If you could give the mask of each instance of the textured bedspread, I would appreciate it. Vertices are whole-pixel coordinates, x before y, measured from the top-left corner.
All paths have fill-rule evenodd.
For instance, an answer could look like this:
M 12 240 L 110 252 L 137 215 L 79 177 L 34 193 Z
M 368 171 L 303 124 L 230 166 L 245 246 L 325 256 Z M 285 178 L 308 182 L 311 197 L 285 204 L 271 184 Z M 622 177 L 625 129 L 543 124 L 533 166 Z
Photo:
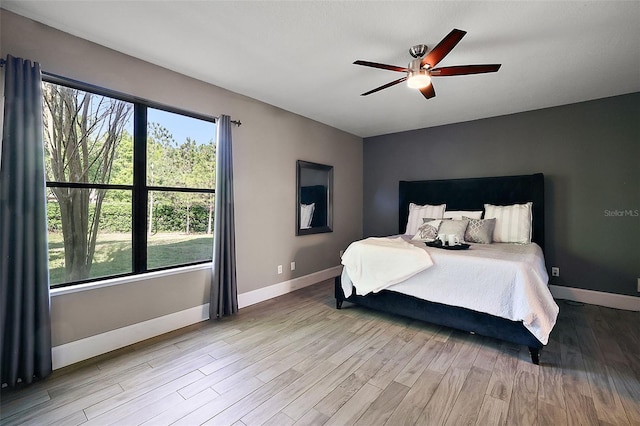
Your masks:
M 519 245 L 518 244 L 472 244 L 469 250 L 455 251 L 426 247 L 433 262 L 433 266 L 387 288 L 387 290 L 394 291 L 442 304 L 461 307 L 516 321 L 522 321 L 525 327 L 543 344 L 547 344 L 549 335 L 555 323 L 559 309 L 547 287 L 548 277 L 541 248 L 535 244 Z M 352 282 L 345 267 L 342 276 L 342 285 L 346 297 L 352 294 Z

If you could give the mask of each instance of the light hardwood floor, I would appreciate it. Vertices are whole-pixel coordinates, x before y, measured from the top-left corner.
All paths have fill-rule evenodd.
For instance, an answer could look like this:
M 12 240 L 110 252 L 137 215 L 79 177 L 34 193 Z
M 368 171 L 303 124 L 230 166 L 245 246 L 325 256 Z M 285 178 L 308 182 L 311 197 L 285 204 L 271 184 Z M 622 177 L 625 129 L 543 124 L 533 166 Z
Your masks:
M 380 313 L 345 303 L 343 310 L 336 310 L 331 280 L 243 309 L 233 318 L 203 323 L 140 343 L 58 371 L 48 379 L 18 391 L 2 391 L 1 425 L 51 424 L 184 425 L 380 425 L 537 425 L 640 425 L 640 314 L 588 305 L 574 306 L 558 301 L 561 313 L 548 345 L 542 352 L 540 367 L 532 364 L 526 349 L 487 338 Z

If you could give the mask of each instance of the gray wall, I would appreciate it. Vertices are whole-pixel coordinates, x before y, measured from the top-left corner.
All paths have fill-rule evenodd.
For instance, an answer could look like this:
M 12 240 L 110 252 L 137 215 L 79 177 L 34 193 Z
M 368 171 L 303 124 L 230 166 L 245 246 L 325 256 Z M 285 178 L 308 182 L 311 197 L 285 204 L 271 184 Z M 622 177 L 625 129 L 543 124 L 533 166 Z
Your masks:
M 212 116 L 227 114 L 243 123 L 241 127 L 233 129 L 238 292 L 242 294 L 339 265 L 339 251 L 362 235 L 362 139 L 306 118 L 111 50 L 1 9 L 1 56 L 8 54 L 40 62 L 45 71 L 186 110 Z M 167 278 L 138 281 L 106 288 L 56 296 L 52 299 L 53 333 L 54 346 L 201 305 L 208 301 L 208 275 L 197 272 Z M 298 159 L 334 166 L 334 232 L 330 233 L 296 237 L 296 163 Z M 289 271 L 290 261 L 296 261 L 296 271 Z M 284 273 L 278 276 L 276 267 L 284 265 Z
M 640 129 L 640 92 L 600 100 L 474 121 L 368 138 L 364 139 L 364 236 L 397 234 L 398 206 L 398 181 L 514 175 L 541 172 L 545 174 L 546 248 L 546 266 L 560 266 L 561 278 L 550 280 L 552 284 L 637 296 L 637 279 L 640 275 Z

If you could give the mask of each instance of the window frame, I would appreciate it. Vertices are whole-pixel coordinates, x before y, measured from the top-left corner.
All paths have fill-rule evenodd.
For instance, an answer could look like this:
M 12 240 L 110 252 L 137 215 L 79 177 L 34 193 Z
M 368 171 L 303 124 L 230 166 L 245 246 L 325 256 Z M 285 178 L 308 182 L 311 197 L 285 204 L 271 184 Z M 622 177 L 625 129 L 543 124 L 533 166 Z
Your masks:
M 148 202 L 149 191 L 159 191 L 206 194 L 215 194 L 215 189 L 147 185 L 147 110 L 151 108 L 209 122 L 216 124 L 216 118 L 169 106 L 137 97 L 57 75 L 43 73 L 42 78 L 43 83 L 50 83 L 115 99 L 133 104 L 133 181 L 132 185 L 115 184 L 45 181 L 46 187 L 63 187 L 83 189 L 131 190 L 132 246 L 132 272 L 89 278 L 81 280 L 54 284 L 50 284 L 49 289 L 56 289 L 70 287 L 84 284 L 173 269 L 202 264 L 211 263 L 213 259 L 184 263 L 149 269 L 147 265 L 147 256 L 148 242 L 147 238 Z M 215 210 L 213 218 L 215 223 Z

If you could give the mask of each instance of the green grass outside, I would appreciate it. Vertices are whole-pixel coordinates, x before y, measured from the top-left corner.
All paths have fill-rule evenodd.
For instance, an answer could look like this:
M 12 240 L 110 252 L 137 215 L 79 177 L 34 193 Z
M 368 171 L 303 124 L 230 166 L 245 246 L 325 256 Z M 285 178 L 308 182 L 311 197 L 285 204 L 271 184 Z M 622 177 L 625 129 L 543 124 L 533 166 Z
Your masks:
M 188 263 L 212 258 L 213 235 L 197 234 L 165 233 L 152 235 L 148 240 L 148 269 L 152 269 Z M 104 277 L 132 272 L 131 234 L 125 233 L 107 233 L 98 235 L 93 264 L 91 269 L 90 278 Z M 49 233 L 49 254 L 50 284 L 57 284 L 65 282 L 64 271 L 64 249 L 62 233 Z

